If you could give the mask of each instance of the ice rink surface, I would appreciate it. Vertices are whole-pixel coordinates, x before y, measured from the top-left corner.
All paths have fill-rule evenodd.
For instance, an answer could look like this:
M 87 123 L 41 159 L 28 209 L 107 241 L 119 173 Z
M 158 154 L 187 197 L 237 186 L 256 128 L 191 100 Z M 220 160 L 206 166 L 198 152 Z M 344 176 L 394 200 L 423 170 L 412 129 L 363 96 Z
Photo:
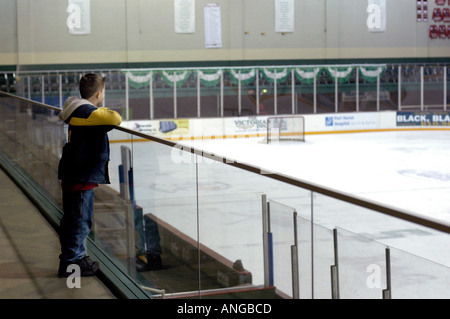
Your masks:
M 277 276 L 276 286 L 285 292 L 290 292 L 290 249 L 292 234 L 292 219 L 283 207 L 296 207 L 302 220 L 314 219 L 315 257 L 324 259 L 314 261 L 316 283 L 315 294 L 329 297 L 329 280 L 322 282 L 320 278 L 329 278 L 329 265 L 333 263 L 331 229 L 339 227 L 343 276 L 348 268 L 348 278 L 342 284 L 356 282 L 354 267 L 361 276 L 361 290 L 353 284 L 343 291 L 356 291 L 355 295 L 363 296 L 366 290 L 367 264 L 379 259 L 383 265 L 385 246 L 391 247 L 394 260 L 394 279 L 402 282 L 396 285 L 396 296 L 415 297 L 425 287 L 430 287 L 434 296 L 448 296 L 450 257 L 450 236 L 439 232 L 320 195 L 314 195 L 314 205 L 312 205 L 310 192 L 283 186 L 269 178 L 211 161 L 199 163 L 197 172 L 194 164 L 181 155 L 179 148 L 190 147 L 260 168 L 271 173 L 278 173 L 387 205 L 435 220 L 450 224 L 450 131 L 397 131 L 366 133 L 313 135 L 306 135 L 306 142 L 285 142 L 265 144 L 262 138 L 181 141 L 177 149 L 150 143 L 136 143 L 132 144 L 137 204 L 144 208 L 144 213 L 153 213 L 179 230 L 232 261 L 242 258 L 245 268 L 252 272 L 255 285 L 263 282 L 261 230 L 262 231 L 260 190 L 267 192 L 269 199 L 281 204 L 271 216 Z M 312 276 L 307 256 L 311 255 L 311 227 L 299 220 L 301 259 L 301 276 Z M 118 165 L 119 144 L 112 144 L 112 165 Z M 117 185 L 117 176 L 112 175 L 113 185 Z M 368 244 L 360 236 L 374 241 Z M 301 278 L 300 282 L 308 282 L 311 278 Z M 196 186 L 196 175 L 200 182 Z
M 308 135 L 305 142 L 284 142 L 264 144 L 261 138 L 205 140 L 181 143 L 219 155 L 266 169 L 271 172 L 279 173 L 362 197 L 446 222 L 450 224 L 450 131 L 402 131 L 398 132 L 385 132 L 346 134 Z

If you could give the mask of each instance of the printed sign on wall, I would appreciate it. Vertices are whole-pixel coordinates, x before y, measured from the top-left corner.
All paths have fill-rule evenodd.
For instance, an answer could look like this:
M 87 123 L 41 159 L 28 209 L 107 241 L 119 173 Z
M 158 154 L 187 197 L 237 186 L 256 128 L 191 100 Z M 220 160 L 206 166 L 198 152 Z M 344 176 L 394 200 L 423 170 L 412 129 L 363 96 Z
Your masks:
M 368 16 L 367 21 L 367 25 L 369 32 L 386 32 L 386 17 L 387 19 L 386 12 L 386 0 L 368 0 L 368 5 L 367 10 Z
M 217 4 L 207 4 L 204 9 L 205 29 L 205 48 L 222 48 L 222 40 L 221 17 L 221 7 Z
M 175 0 L 174 4 L 175 10 L 175 33 L 195 33 L 196 24 L 195 23 L 195 0 Z
M 450 126 L 450 112 L 397 112 L 397 119 L 396 117 L 397 126 Z
M 295 26 L 294 21 L 294 0 L 275 0 L 275 32 L 294 32 Z
M 90 34 L 91 30 L 90 13 L 90 0 L 68 0 L 68 5 L 66 11 L 68 15 L 66 22 L 69 32 L 69 34 L 76 35 L 81 35 Z

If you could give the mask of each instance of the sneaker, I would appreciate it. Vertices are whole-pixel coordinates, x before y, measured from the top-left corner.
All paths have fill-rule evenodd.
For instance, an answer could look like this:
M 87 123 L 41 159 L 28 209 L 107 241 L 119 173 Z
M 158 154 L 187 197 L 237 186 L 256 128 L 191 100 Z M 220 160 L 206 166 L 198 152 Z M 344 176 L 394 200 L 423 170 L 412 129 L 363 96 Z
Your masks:
M 98 270 L 99 266 L 98 262 L 94 261 L 93 261 L 87 256 L 79 260 L 74 262 L 60 261 L 60 263 L 58 271 L 58 276 L 61 277 L 68 277 L 73 274 L 73 272 L 69 272 L 67 271 L 67 267 L 72 264 L 78 265 L 80 268 L 80 276 L 84 277 L 89 276 L 94 276 L 95 274 Z
M 162 256 L 158 255 L 147 254 L 146 257 L 147 263 L 143 262 L 140 258 L 137 258 L 136 267 L 138 272 L 144 272 L 149 271 L 162 270 L 163 268 L 161 257 Z

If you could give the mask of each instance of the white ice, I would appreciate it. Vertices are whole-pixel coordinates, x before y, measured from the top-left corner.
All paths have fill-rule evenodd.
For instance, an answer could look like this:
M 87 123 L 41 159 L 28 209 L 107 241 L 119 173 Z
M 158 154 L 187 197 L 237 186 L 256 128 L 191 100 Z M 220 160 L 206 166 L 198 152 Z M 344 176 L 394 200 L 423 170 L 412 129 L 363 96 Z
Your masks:
M 320 195 L 301 190 L 224 164 L 191 156 L 174 149 L 152 143 L 133 143 L 133 153 L 136 200 L 146 213 L 153 213 L 176 228 L 232 261 L 240 258 L 253 275 L 253 283 L 263 283 L 262 250 L 261 193 L 266 194 L 276 207 L 271 217 L 274 236 L 274 251 L 276 274 L 276 287 L 290 295 L 290 247 L 293 238 L 292 219 L 288 206 L 295 208 L 299 215 L 301 270 L 301 282 L 311 282 L 310 244 L 311 232 L 307 221 L 312 219 L 317 226 L 314 230 L 315 248 L 314 259 L 315 297 L 329 297 L 329 265 L 333 263 L 331 229 L 338 226 L 340 234 L 343 286 L 350 296 L 379 295 L 379 290 L 358 289 L 355 284 L 345 288 L 345 283 L 367 280 L 366 260 L 378 260 L 375 264 L 383 264 L 386 244 L 393 249 L 394 266 L 402 269 L 396 273 L 395 280 L 407 278 L 397 286 L 397 296 L 408 296 L 409 291 L 416 292 L 415 285 L 421 285 L 421 289 L 430 286 L 436 296 L 449 296 L 449 278 L 450 256 L 450 236 Z M 450 131 L 412 131 L 325 135 L 308 135 L 305 142 L 284 142 L 276 144 L 265 144 L 259 139 L 227 139 L 184 141 L 179 143 L 180 147 L 191 146 L 206 152 L 256 166 L 270 173 L 279 173 L 391 206 L 450 224 Z M 119 144 L 112 144 L 112 165 L 116 166 L 120 161 Z M 358 246 L 362 238 L 370 238 L 373 243 Z M 310 296 L 311 290 L 302 288 L 301 296 Z M 113 185 L 117 186 L 117 176 L 112 172 Z M 364 281 L 359 287 L 368 287 Z M 361 276 L 354 276 L 356 270 Z

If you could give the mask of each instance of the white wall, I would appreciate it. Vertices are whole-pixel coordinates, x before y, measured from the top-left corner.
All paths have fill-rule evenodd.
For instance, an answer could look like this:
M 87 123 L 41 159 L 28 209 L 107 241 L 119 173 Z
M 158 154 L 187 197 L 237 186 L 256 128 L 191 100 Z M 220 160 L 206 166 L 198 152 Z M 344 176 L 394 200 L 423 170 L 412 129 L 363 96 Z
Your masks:
M 0 65 L 13 65 L 117 63 L 136 63 L 208 61 L 291 60 L 307 60 L 385 58 L 415 58 L 448 57 L 449 40 L 430 40 L 428 36 L 429 25 L 434 23 L 430 17 L 436 2 L 429 1 L 430 20 L 426 23 L 416 21 L 416 1 L 406 0 L 387 0 L 387 31 L 382 33 L 370 33 L 366 25 L 367 15 L 367 0 L 295 0 L 295 32 L 283 34 L 275 32 L 274 11 L 274 0 L 216 0 L 222 12 L 223 47 L 219 49 L 204 49 L 204 21 L 203 8 L 210 0 L 196 0 L 196 31 L 192 34 L 176 34 L 174 30 L 174 0 L 90 0 L 91 24 L 91 33 L 87 35 L 70 35 L 66 25 L 68 0 L 1 0 L 0 5 L 0 59 Z

